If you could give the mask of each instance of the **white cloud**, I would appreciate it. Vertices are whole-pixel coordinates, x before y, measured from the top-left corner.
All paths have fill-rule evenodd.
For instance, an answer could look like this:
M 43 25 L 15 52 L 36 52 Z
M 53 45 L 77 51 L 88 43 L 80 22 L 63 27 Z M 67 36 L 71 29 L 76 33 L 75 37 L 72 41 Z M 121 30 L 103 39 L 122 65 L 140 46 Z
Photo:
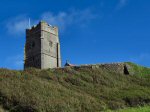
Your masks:
M 41 14 L 39 18 L 35 19 L 31 19 L 32 25 L 38 23 L 38 21 L 43 20 L 47 21 L 49 24 L 58 26 L 59 27 L 61 31 L 63 31 L 68 27 L 72 25 L 76 25 L 81 26 L 85 25 L 92 20 L 97 17 L 97 15 L 93 13 L 91 9 L 86 9 L 84 10 L 74 10 L 66 12 L 60 12 L 56 14 L 55 14 L 51 12 L 45 12 L 42 14 Z M 25 33 L 25 29 L 28 28 L 29 24 L 28 17 L 29 19 L 29 17 L 22 15 L 24 16 L 18 16 L 11 19 L 7 21 L 6 26 L 8 33 L 11 34 L 18 35 L 23 34 L 24 31 Z
M 41 19 L 46 21 L 50 24 L 53 25 L 57 25 L 62 28 L 65 28 L 67 26 L 67 22 L 68 14 L 65 12 L 61 12 L 55 15 L 53 13 L 49 12 L 46 12 L 42 14 Z
M 75 25 L 75 24 L 79 26 L 86 25 L 88 22 L 97 17 L 97 15 L 92 13 L 93 12 L 89 9 L 85 9 L 87 10 L 77 11 L 79 10 L 73 10 L 69 12 L 60 12 L 57 14 L 56 15 L 50 12 L 45 12 L 47 13 L 42 14 L 41 18 L 42 20 L 46 20 L 49 23 L 53 25 L 59 26 L 61 30 L 67 29 L 65 28 L 71 25 Z
M 28 20 L 26 16 L 18 16 L 16 17 L 11 19 L 5 22 L 8 22 L 6 24 L 6 28 L 9 34 L 20 36 L 20 34 L 24 33 L 26 28 L 28 27 Z

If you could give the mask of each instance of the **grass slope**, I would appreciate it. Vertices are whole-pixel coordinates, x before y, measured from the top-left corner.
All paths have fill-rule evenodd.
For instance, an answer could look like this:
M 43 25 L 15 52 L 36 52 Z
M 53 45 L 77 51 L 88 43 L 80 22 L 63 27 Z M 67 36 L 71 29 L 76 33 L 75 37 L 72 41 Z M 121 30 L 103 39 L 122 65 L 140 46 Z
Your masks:
M 120 110 L 116 112 L 150 112 L 150 107 L 146 106 L 144 107 L 139 107 L 126 109 Z M 110 112 L 111 112 L 111 111 L 110 110 Z
M 56 69 L 40 70 L 32 68 L 24 71 L 17 71 L 4 69 L 0 69 L 0 109 L 8 110 L 13 112 L 17 111 L 26 112 L 31 112 L 35 111 L 42 112 L 73 112 L 92 112 L 105 111 L 108 109 L 114 110 L 118 109 L 122 109 L 127 107 L 142 106 L 150 104 L 150 69 L 136 65 L 132 63 L 127 63 L 133 68 L 132 70 L 137 74 L 133 75 L 129 75 L 117 74 L 106 70 L 101 68 L 97 69 L 77 68 L 73 68 L 69 67 L 62 69 Z

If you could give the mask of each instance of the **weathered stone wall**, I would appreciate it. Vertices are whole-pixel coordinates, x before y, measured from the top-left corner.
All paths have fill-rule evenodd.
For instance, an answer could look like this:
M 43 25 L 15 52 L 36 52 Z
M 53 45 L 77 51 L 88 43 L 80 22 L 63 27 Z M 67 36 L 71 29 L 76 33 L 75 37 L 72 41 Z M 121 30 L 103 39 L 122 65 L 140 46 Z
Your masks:
M 58 29 L 57 27 L 53 27 L 44 22 L 42 22 L 41 25 L 41 51 L 42 67 L 41 67 L 42 69 L 51 68 L 61 67 L 61 63 L 60 50 L 60 46 L 57 45 L 60 45 L 59 40 L 58 33 Z
M 130 69 L 129 65 L 128 65 L 125 63 L 110 63 L 106 64 L 95 64 L 87 65 L 89 64 L 86 65 L 74 66 L 74 68 L 84 68 L 95 69 L 99 69 L 99 68 L 109 71 L 107 72 L 112 72 L 122 74 L 126 74 L 126 75 L 130 74 L 130 70 L 128 69 Z
M 26 38 L 25 49 L 25 53 L 24 66 L 25 68 L 30 67 L 42 68 L 41 67 L 41 55 L 40 57 L 41 53 L 41 42 L 40 35 L 41 37 L 40 27 L 41 29 L 40 25 L 38 25 L 31 28 L 32 29 L 27 29 L 26 32 Z

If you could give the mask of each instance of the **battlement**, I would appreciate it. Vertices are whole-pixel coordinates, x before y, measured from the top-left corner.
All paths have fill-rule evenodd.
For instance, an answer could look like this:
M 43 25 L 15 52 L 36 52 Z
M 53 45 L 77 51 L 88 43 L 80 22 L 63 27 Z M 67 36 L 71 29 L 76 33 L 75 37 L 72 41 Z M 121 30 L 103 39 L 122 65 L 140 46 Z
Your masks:
M 45 25 L 49 27 L 49 28 L 54 30 L 59 28 L 55 26 L 53 26 L 44 21 L 40 21 L 39 24 L 41 24 L 45 26 Z
M 46 22 L 45 21 L 41 21 L 36 25 L 35 25 L 28 29 L 26 29 L 26 33 L 27 35 L 30 34 L 37 33 L 35 32 L 42 31 L 49 32 L 53 34 L 58 36 L 58 27 L 50 25 Z
M 41 30 L 47 32 L 49 32 L 55 35 L 58 35 L 58 27 L 50 25 L 47 23 L 43 21 L 42 20 L 39 24 L 41 25 Z

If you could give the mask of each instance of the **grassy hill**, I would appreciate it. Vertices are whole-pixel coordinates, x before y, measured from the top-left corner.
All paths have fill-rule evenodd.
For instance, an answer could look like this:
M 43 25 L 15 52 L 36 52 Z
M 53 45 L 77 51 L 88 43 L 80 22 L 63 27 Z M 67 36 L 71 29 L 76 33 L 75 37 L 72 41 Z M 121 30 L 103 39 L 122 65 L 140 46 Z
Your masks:
M 129 108 L 116 111 L 118 112 L 150 112 L 150 106 L 148 107 L 149 106 L 145 106 L 143 107 L 139 107 Z M 110 110 L 110 112 L 111 112 L 111 111 Z
M 145 67 L 140 66 L 132 63 L 126 63 L 131 67 L 130 72 L 134 73 L 134 75 L 126 75 L 113 72 L 106 70 L 108 69 L 98 68 L 93 69 L 87 68 L 66 67 L 66 68 L 42 70 L 31 68 L 24 71 L 19 71 L 3 69 L 0 69 L 0 111 L 25 112 L 34 112 L 32 111 L 45 112 L 97 112 L 102 111 L 123 109 L 125 108 L 149 105 L 150 103 L 150 69 Z

